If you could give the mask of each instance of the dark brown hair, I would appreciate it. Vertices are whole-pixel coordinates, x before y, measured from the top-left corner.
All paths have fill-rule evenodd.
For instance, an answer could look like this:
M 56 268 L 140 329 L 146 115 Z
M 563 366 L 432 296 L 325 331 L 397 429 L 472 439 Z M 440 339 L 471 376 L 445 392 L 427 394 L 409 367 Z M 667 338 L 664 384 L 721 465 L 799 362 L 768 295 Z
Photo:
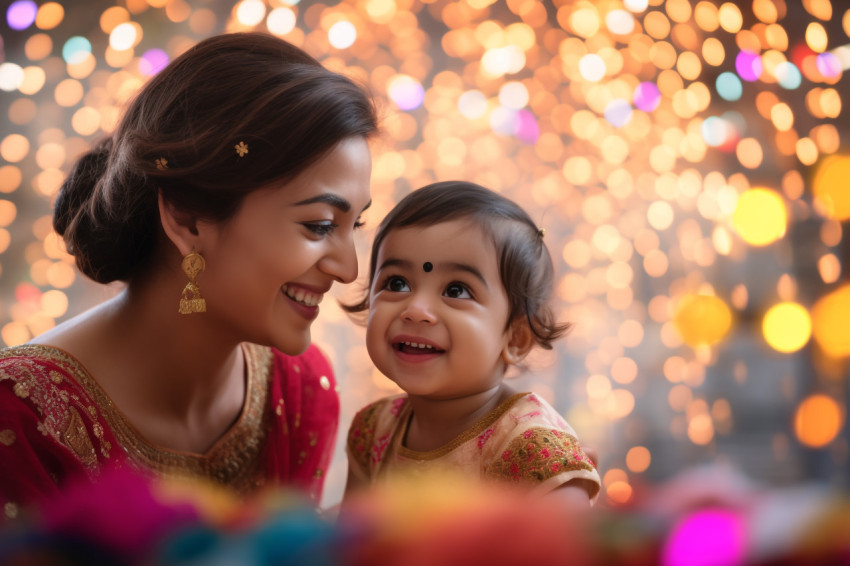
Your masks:
M 377 131 L 376 111 L 368 93 L 348 78 L 327 69 L 302 50 L 274 36 L 257 33 L 239 33 L 216 36 L 194 45 L 148 82 L 131 103 L 114 133 L 78 160 L 63 185 L 55 205 L 54 226 L 83 273 L 101 283 L 129 279 L 144 270 L 156 246 L 160 229 L 157 200 L 158 191 L 176 209 L 209 221 L 223 221 L 234 215 L 247 193 L 269 185 L 288 182 L 349 136 L 370 136 Z M 241 157 L 234 146 L 245 143 L 249 151 Z
M 552 261 L 541 232 L 525 211 L 512 201 L 486 188 L 469 182 L 448 181 L 428 185 L 407 195 L 391 210 L 378 227 L 370 256 L 369 289 L 374 281 L 378 252 L 386 236 L 394 229 L 413 226 L 427 227 L 459 219 L 468 219 L 478 225 L 493 242 L 496 250 L 501 282 L 508 296 L 509 312 L 506 329 L 521 316 L 526 320 L 538 345 L 550 350 L 552 342 L 562 336 L 570 327 L 569 323 L 560 324 L 556 321 L 550 305 L 554 277 Z M 357 313 L 369 309 L 369 291 L 358 304 L 342 306 L 348 313 Z

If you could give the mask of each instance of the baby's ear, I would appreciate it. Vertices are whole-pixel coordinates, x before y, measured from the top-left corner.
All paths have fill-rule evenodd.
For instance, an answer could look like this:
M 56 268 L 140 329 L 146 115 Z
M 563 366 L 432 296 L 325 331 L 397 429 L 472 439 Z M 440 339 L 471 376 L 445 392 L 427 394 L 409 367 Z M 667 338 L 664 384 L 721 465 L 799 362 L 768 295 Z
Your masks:
M 507 339 L 502 351 L 502 358 L 505 363 L 509 365 L 517 364 L 523 360 L 533 347 L 535 343 L 534 335 L 527 321 L 521 317 L 512 322 L 507 331 Z

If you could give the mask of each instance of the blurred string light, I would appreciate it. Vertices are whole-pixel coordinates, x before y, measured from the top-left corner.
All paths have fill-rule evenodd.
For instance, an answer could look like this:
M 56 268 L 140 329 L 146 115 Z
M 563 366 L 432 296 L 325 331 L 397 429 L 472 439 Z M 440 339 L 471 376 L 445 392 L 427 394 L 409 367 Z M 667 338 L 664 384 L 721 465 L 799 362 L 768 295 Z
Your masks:
M 749 387 L 761 358 L 810 360 L 812 379 L 788 399 L 778 436 L 789 434 L 802 446 L 824 448 L 845 463 L 849 449 L 839 433 L 847 409 L 836 384 L 845 388 L 850 347 L 846 223 L 850 216 L 850 156 L 846 152 L 846 72 L 850 67 L 850 11 L 839 2 L 762 0 L 746 3 L 673 0 L 617 0 L 544 3 L 538 0 L 344 0 L 340 2 L 164 0 L 104 0 L 95 10 L 70 1 L 16 1 L 8 5 L 0 71 L 0 101 L 8 121 L 0 137 L 0 337 L 7 345 L 22 343 L 83 306 L 86 290 L 51 226 L 50 205 L 73 159 L 114 126 L 123 106 L 141 84 L 196 41 L 216 32 L 255 29 L 279 35 L 367 85 L 379 100 L 384 132 L 374 151 L 372 226 L 403 192 L 439 179 L 462 178 L 487 185 L 519 201 L 544 227 L 557 267 L 558 316 L 577 324 L 552 356 L 542 353 L 538 387 L 569 407 L 567 416 L 585 438 L 613 459 L 604 483 L 607 501 L 623 505 L 631 499 L 633 475 L 650 473 L 689 453 L 652 443 L 659 435 L 713 454 L 737 430 L 738 392 L 711 382 L 726 371 L 736 387 Z M 344 417 L 393 386 L 375 371 L 357 338 L 339 341 L 335 327 L 351 329 L 343 313 L 330 307 L 316 324 L 316 341 L 337 340 L 326 348 L 351 382 L 364 383 L 344 398 Z M 734 551 L 735 518 L 704 517 L 724 533 Z M 580 385 L 569 391 L 556 362 Z M 777 440 L 767 458 L 788 455 Z M 670 560 L 676 564 L 675 542 L 670 540 Z

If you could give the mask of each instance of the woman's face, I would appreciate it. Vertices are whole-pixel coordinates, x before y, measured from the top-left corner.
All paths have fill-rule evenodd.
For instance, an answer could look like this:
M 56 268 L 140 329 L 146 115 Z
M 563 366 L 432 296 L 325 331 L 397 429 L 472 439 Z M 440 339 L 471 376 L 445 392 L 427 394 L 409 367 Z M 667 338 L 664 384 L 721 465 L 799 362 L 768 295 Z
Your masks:
M 201 294 L 206 300 L 208 321 L 219 325 L 224 333 L 232 332 L 234 339 L 273 346 L 290 355 L 302 353 L 311 342 L 310 327 L 319 310 L 318 304 L 334 282 L 348 283 L 356 279 L 358 269 L 353 237 L 360 215 L 370 204 L 371 157 L 366 139 L 353 137 L 342 141 L 328 154 L 287 184 L 254 191 L 247 196 L 235 216 L 222 223 L 202 223 L 198 225 L 200 251 L 206 259 L 206 270 L 196 278 Z

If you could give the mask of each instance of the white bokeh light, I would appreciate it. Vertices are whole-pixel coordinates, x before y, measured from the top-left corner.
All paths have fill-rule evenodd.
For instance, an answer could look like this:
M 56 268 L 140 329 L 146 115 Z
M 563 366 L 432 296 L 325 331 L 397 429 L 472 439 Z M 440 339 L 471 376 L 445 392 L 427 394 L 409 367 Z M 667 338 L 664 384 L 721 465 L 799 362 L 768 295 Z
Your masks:
M 254 26 L 260 23 L 264 18 L 266 14 L 266 5 L 260 0 L 243 0 L 238 6 L 236 10 L 236 17 L 241 24 L 247 26 Z
M 604 60 L 598 54 L 587 54 L 582 57 L 579 62 L 579 72 L 584 79 L 593 82 L 599 82 L 605 75 L 607 70 Z
M 330 44 L 337 49 L 345 49 L 353 45 L 357 37 L 357 31 L 355 27 L 351 22 L 343 20 L 332 25 L 328 32 L 328 39 Z

